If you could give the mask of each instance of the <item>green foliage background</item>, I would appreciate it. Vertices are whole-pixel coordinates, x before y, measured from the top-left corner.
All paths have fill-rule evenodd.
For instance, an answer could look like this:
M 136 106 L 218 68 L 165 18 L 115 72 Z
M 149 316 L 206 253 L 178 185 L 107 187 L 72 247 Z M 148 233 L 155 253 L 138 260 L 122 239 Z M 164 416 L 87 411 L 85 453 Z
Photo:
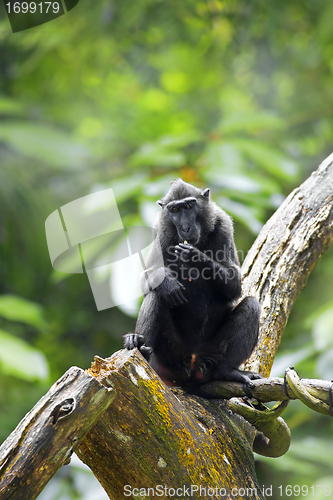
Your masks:
M 124 225 L 152 224 L 156 200 L 166 192 L 169 181 L 179 176 L 199 186 L 211 186 L 214 199 L 234 217 L 237 247 L 246 254 L 261 227 L 292 189 L 302 182 L 332 150 L 333 124 L 333 4 L 331 0 L 309 0 L 269 2 L 261 0 L 181 0 L 102 1 L 81 0 L 77 7 L 63 17 L 36 28 L 12 34 L 2 3 L 0 7 L 0 328 L 0 440 L 4 439 L 45 391 L 70 365 L 88 367 L 95 353 L 105 357 L 121 347 L 123 334 L 134 329 L 135 320 L 118 308 L 97 312 L 86 275 L 61 275 L 52 270 L 45 239 L 44 224 L 48 215 L 65 203 L 100 189 L 113 187 Z M 273 371 L 278 376 L 292 363 L 303 377 L 333 379 L 333 251 L 329 251 L 313 272 L 291 315 Z M 329 417 L 319 416 L 294 401 L 285 414 L 293 436 L 292 448 L 282 459 L 257 459 L 260 483 L 273 486 L 273 498 L 280 498 L 278 485 L 333 485 L 333 426 Z M 86 474 L 73 466 L 62 470 L 41 496 L 48 499 L 105 498 Z

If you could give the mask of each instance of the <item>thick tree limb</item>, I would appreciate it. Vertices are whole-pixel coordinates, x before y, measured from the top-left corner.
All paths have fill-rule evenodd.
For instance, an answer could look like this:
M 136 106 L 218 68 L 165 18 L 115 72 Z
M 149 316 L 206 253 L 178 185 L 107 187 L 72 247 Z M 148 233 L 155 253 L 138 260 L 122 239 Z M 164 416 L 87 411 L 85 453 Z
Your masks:
M 330 155 L 320 166 L 303 184 L 291 193 L 262 229 L 258 237 L 249 252 L 242 267 L 243 277 L 243 296 L 252 295 L 258 298 L 262 306 L 261 323 L 258 345 L 250 359 L 246 364 L 246 369 L 258 371 L 264 376 L 268 376 L 292 307 L 298 295 L 306 284 L 308 278 L 313 268 L 328 248 L 333 239 L 333 155 Z
M 73 366 L 54 384 L 48 392 L 25 417 L 2 445 L 0 449 L 0 500 L 34 500 L 43 489 L 49 480 L 62 465 L 69 461 L 71 455 L 79 443 L 90 428 L 111 403 L 115 396 L 115 391 L 102 385 L 93 377 L 81 369 Z
M 91 468 L 111 499 L 124 498 L 124 492 L 138 488 L 154 488 L 158 485 L 164 485 L 168 488 L 185 488 L 198 487 L 211 489 L 208 498 L 220 500 L 221 494 L 216 494 L 216 488 L 225 492 L 225 498 L 232 498 L 232 490 L 236 491 L 240 488 L 253 492 L 249 497 L 256 499 L 263 498 L 255 478 L 252 444 L 256 434 L 255 428 L 238 415 L 231 412 L 227 401 L 217 401 L 213 402 L 185 394 L 182 389 L 172 389 L 164 385 L 160 379 L 137 350 L 131 351 L 122 350 L 105 360 L 97 358 L 90 371 L 103 384 L 112 384 L 116 387 L 117 395 L 115 402 L 104 414 L 83 440 L 77 450 L 78 456 Z M 184 493 L 178 493 L 174 498 L 188 498 Z M 153 498 L 152 492 L 145 497 Z M 199 498 L 198 492 L 193 498 Z M 128 490 L 124 489 L 128 484 Z

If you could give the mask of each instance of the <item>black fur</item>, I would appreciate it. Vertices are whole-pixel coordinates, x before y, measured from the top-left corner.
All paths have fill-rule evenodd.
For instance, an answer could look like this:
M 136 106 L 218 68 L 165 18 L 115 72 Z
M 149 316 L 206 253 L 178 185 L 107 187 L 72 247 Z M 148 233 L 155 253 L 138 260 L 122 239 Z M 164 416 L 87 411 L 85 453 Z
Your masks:
M 179 179 L 172 184 L 167 196 L 157 202 L 162 208 L 154 228 L 155 241 L 147 262 L 147 268 L 143 274 L 142 286 L 145 297 L 139 313 L 135 334 L 125 334 L 125 348 L 132 349 L 137 346 L 165 381 L 180 384 L 201 383 L 211 380 L 233 380 L 252 385 L 251 379 L 258 378 L 258 374 L 240 371 L 238 366 L 249 357 L 257 342 L 259 325 L 260 309 L 258 301 L 252 297 L 247 297 L 235 306 L 241 292 L 241 273 L 233 235 L 232 219 L 210 199 L 209 189 L 201 190 Z M 162 251 L 164 265 L 158 263 L 159 247 Z

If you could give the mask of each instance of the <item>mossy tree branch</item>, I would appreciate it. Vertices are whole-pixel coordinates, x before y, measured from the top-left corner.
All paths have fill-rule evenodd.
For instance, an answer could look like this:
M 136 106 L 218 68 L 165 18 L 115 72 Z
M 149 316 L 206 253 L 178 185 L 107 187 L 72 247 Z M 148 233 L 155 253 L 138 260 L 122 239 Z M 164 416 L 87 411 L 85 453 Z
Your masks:
M 77 454 L 92 470 L 111 499 L 123 499 L 126 484 L 132 491 L 136 488 L 148 490 L 158 485 L 165 485 L 169 488 L 189 488 L 197 486 L 226 492 L 225 498 L 229 498 L 233 489 L 243 488 L 252 492 L 251 499 L 263 499 L 255 474 L 252 447 L 256 434 L 255 428 L 229 408 L 227 401 L 210 401 L 186 394 L 182 389 L 172 389 L 164 385 L 160 379 L 137 350 L 131 351 L 122 350 L 105 360 L 97 357 L 89 373 L 95 376 L 101 384 L 114 385 L 117 391 L 117 397 L 114 404 L 108 409 L 78 447 Z M 216 494 L 211 493 L 207 496 L 212 499 L 221 498 L 220 493 Z M 177 498 L 187 498 L 184 494 L 178 493 Z M 151 498 L 154 494 L 150 493 L 145 496 Z
M 306 181 L 292 192 L 265 225 L 251 248 L 242 266 L 243 280 L 243 296 L 252 295 L 258 298 L 262 307 L 260 334 L 257 347 L 245 367 L 251 370 L 258 371 L 265 376 L 269 376 L 273 361 L 294 302 L 305 285 L 313 268 L 328 248 L 333 239 L 333 155 L 330 155 Z
M 88 431 L 113 400 L 115 396 L 115 391 L 102 385 L 93 377 L 83 370 L 77 367 L 72 367 L 52 386 L 48 392 L 23 419 L 12 433 L 0 447 L 0 500 L 34 500 L 43 489 L 49 480 L 64 464 L 69 463 L 71 455 Z

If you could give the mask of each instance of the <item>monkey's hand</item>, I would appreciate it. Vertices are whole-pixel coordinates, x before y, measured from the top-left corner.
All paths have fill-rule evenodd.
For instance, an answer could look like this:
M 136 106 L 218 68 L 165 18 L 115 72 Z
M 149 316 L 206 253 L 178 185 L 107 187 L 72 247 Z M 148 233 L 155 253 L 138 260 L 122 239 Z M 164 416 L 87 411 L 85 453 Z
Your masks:
M 186 242 L 187 243 L 180 243 L 174 247 L 174 251 L 176 255 L 178 255 L 181 261 L 201 265 L 199 264 L 207 263 L 208 261 L 212 262 L 210 258 L 202 252 L 190 244 Z
M 186 304 L 188 301 L 185 296 L 183 292 L 186 288 L 177 280 L 172 278 L 166 278 L 156 290 L 159 294 L 163 297 L 170 307 L 177 307 Z

